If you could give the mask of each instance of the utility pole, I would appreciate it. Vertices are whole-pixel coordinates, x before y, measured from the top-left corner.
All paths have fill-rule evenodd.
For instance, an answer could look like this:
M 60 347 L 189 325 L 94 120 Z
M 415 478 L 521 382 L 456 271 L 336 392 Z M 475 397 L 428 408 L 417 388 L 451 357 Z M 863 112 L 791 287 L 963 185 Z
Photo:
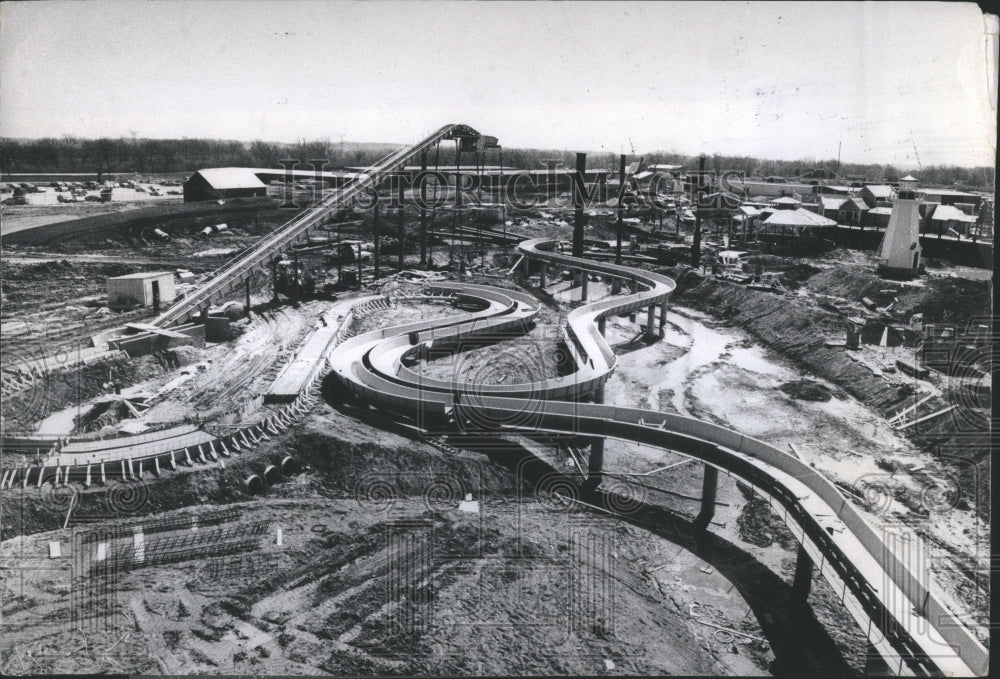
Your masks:
M 362 242 L 359 237 L 357 244 L 358 250 L 357 263 L 358 267 L 357 278 L 357 289 L 361 291 L 362 283 Z M 360 236 L 360 227 L 358 236 Z
M 421 200 L 420 213 L 420 265 L 422 269 L 427 269 L 427 216 L 426 207 L 427 192 L 426 188 L 427 154 L 426 148 L 421 154 L 421 177 L 420 196 Z
M 374 271 L 373 276 L 376 281 L 380 275 L 380 245 L 379 222 L 379 207 L 377 203 L 373 208 L 373 221 L 374 243 L 373 247 L 374 267 Z
M 572 253 L 574 257 L 582 257 L 584 248 L 583 246 L 584 234 L 584 205 L 585 183 L 586 157 L 586 153 L 576 153 L 576 180 L 574 183 L 574 195 L 575 211 Z
M 399 200 L 398 213 L 397 235 L 398 239 L 398 270 L 401 271 L 404 269 L 404 253 L 405 231 L 404 189 L 401 175 L 399 178 L 398 196 Z
M 705 155 L 699 156 L 699 166 L 698 185 L 693 187 L 693 197 L 695 201 L 695 227 L 691 252 L 692 264 L 693 268 L 698 268 L 700 264 L 701 246 L 701 210 L 699 205 L 700 201 L 701 183 L 705 169 Z
M 626 154 L 620 155 L 619 180 L 619 197 L 617 209 L 617 234 L 615 263 L 620 266 L 622 259 L 623 216 L 623 207 L 625 184 Z
M 456 174 L 454 215 L 453 215 L 450 259 L 453 265 L 455 262 L 455 244 L 457 227 L 460 220 L 461 194 L 460 191 L 461 175 L 460 170 L 461 146 L 461 141 L 456 138 L 456 156 L 455 160 Z

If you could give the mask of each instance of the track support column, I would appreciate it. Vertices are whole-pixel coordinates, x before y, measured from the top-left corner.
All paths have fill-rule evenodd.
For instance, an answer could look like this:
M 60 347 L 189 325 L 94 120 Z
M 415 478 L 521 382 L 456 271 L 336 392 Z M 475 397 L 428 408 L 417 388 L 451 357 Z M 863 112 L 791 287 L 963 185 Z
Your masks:
M 792 605 L 805 606 L 811 588 L 813 565 L 812 561 L 808 554 L 802 545 L 800 545 L 797 554 L 796 567 L 792 587 Z
M 589 277 L 586 271 L 580 271 L 581 291 L 581 301 L 586 302 L 588 298 L 588 289 Z
M 695 529 L 701 531 L 706 529 L 714 516 L 717 491 L 718 477 L 718 470 L 714 467 L 707 465 L 704 465 L 701 507 L 700 511 L 693 524 Z
M 665 299 L 660 306 L 659 335 L 661 339 L 665 337 L 665 328 L 667 321 L 668 303 Z
M 869 640 L 867 645 L 865 669 L 864 676 L 869 677 L 883 677 L 894 676 L 894 674 L 886 661 L 878 652 Z
M 588 463 L 588 475 L 583 488 L 588 492 L 594 492 L 600 485 L 603 478 L 603 466 L 605 442 L 605 437 L 596 437 L 591 440 L 591 448 Z M 591 399 L 595 403 L 600 404 L 604 403 L 605 388 L 603 384 L 593 392 Z
M 646 333 L 647 337 L 653 338 L 657 338 L 656 325 L 656 305 L 650 305 L 647 310 L 647 320 Z
M 603 316 L 598 319 L 598 327 L 599 331 L 602 336 L 606 336 L 606 317 Z
M 539 287 L 544 288 L 547 283 L 547 262 L 541 262 L 539 277 Z
M 248 277 L 245 282 L 245 312 L 247 317 L 249 317 L 251 309 L 251 297 L 250 278 Z

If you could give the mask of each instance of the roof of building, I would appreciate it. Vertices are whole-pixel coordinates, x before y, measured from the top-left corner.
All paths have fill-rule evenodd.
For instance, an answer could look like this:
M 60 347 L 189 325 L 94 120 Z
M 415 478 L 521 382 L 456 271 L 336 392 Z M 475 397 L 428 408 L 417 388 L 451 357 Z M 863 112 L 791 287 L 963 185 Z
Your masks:
M 662 164 L 655 164 L 647 166 L 649 169 L 655 171 L 675 171 L 680 170 L 684 167 L 682 165 Z
M 870 209 L 868 213 L 870 215 L 891 215 L 892 209 L 891 207 L 883 206 L 879 206 Z
M 800 205 L 801 201 L 785 196 L 787 197 L 780 197 L 772 200 L 771 203 L 777 205 Z
M 654 173 L 649 171 L 643 171 L 634 175 L 634 178 L 639 181 L 652 177 Z
M 900 181 L 919 181 L 919 180 L 911 175 L 908 175 L 900 179 Z
M 200 170 L 196 173 L 202 177 L 214 188 L 236 189 L 241 188 L 265 188 L 264 184 L 251 168 L 208 168 Z
M 877 198 L 889 198 L 892 196 L 893 190 L 891 186 L 884 184 L 865 184 L 864 188 L 868 190 L 871 194 Z
M 856 209 L 862 211 L 866 211 L 870 209 L 865 202 L 860 198 L 856 196 L 852 196 L 843 201 L 844 204 L 849 203 L 853 204 Z M 847 209 L 851 209 L 849 206 Z
M 801 208 L 794 210 L 775 210 L 768 218 L 764 220 L 764 224 L 780 226 L 836 226 L 836 221 L 827 218 L 814 212 Z
M 838 210 L 845 201 L 845 197 L 839 196 L 829 197 L 825 196 L 821 196 L 822 205 L 824 210 Z
M 921 189 L 925 195 L 960 196 L 972 198 L 978 197 L 974 194 L 962 191 L 950 189 L 929 188 L 925 187 Z
M 930 219 L 937 221 L 949 221 L 953 220 L 957 221 L 973 223 L 977 221 L 976 217 L 968 215 L 952 205 L 939 205 L 935 207 Z
M 107 278 L 107 280 L 144 279 L 151 279 L 166 276 L 173 277 L 173 272 L 167 271 L 161 271 L 157 272 L 142 272 Z
M 462 164 L 458 166 L 459 171 L 477 172 L 481 170 L 486 172 L 503 170 L 504 171 L 516 171 L 517 167 L 510 165 L 476 165 Z M 425 169 L 429 172 L 437 171 L 446 172 L 454 172 L 457 167 L 453 164 L 451 165 L 446 164 L 442 165 L 430 165 Z M 410 172 L 420 171 L 422 168 L 418 165 L 408 165 L 403 168 L 403 171 Z M 369 168 L 357 166 L 359 167 L 347 167 L 348 170 L 360 172 L 368 170 Z
M 749 217 L 753 217 L 760 214 L 760 210 L 752 206 L 744 204 L 738 208 L 739 212 Z
M 286 178 L 290 175 L 293 180 L 300 181 L 311 179 L 339 179 L 357 177 L 355 173 L 340 171 L 324 171 L 317 173 L 314 169 L 295 170 L 286 170 L 282 168 L 263 168 L 226 167 L 222 168 L 207 168 L 199 170 L 195 174 L 203 177 L 214 189 L 265 188 L 264 181 Z

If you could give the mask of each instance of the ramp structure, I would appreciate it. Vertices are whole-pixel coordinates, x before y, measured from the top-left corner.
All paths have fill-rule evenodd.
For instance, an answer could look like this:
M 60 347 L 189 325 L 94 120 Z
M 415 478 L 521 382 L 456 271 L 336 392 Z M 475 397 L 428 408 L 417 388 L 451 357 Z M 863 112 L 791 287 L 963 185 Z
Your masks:
M 329 192 L 318 205 L 307 210 L 264 238 L 247 252 L 227 263 L 197 289 L 176 302 L 149 323 L 162 329 L 177 324 L 213 304 L 221 302 L 225 297 L 245 284 L 255 268 L 265 269 L 287 249 L 296 243 L 303 241 L 313 229 L 320 225 L 330 213 L 364 193 L 375 189 L 389 173 L 402 169 L 408 159 L 446 140 L 458 140 L 463 150 L 473 150 L 478 146 L 495 146 L 496 139 L 482 135 L 465 124 L 447 124 L 412 146 L 391 153 L 361 173 L 343 189 Z

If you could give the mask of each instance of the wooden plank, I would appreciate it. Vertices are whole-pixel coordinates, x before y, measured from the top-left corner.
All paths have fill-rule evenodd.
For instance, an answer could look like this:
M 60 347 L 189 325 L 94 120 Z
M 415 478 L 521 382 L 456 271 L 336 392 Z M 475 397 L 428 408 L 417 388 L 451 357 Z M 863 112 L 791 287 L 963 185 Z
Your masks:
M 888 419 L 889 423 L 890 422 L 901 419 L 903 415 L 915 409 L 920 405 L 932 398 L 934 394 L 929 394 L 914 404 L 908 407 L 901 410 Z
M 126 323 L 125 327 L 133 329 L 162 335 L 173 338 L 187 338 L 188 336 L 172 330 L 161 328 L 150 324 L 133 322 L 131 323 Z
M 916 424 L 949 412 L 957 407 L 957 405 L 952 405 L 946 408 L 911 421 L 897 426 L 897 429 L 904 429 Z

